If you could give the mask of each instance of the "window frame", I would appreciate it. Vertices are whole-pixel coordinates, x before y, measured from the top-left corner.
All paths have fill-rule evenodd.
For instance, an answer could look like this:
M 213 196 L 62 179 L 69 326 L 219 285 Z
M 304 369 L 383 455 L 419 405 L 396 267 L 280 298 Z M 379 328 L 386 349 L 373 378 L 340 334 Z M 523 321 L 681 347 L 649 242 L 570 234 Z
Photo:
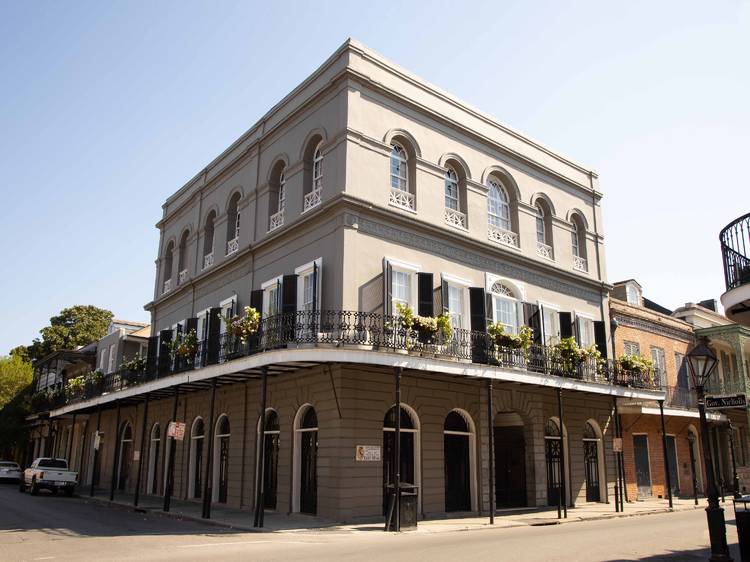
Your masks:
M 444 176 L 444 200 L 445 208 L 453 211 L 462 212 L 461 206 L 460 195 L 459 176 L 455 169 L 451 166 L 447 166 Z M 456 205 L 455 206 L 451 206 L 449 202 Z M 452 191 L 455 193 L 450 193 Z
M 575 319 L 579 340 L 579 346 L 587 348 L 596 345 L 594 328 L 596 320 L 594 316 L 581 312 L 575 311 Z M 589 343 L 584 343 L 583 338 L 584 331 L 583 326 L 583 322 L 589 327 L 586 331 L 590 338 Z
M 543 345 L 548 346 L 554 345 L 562 340 L 559 314 L 560 312 L 560 307 L 555 304 L 538 300 L 537 303 L 540 310 L 540 317 L 542 332 L 542 339 Z M 549 336 L 545 320 L 545 316 L 549 310 L 552 314 L 550 317 L 552 321 L 552 327 L 555 331 L 555 336 Z
M 224 316 L 231 316 L 233 310 L 236 312 L 237 295 L 236 294 L 219 302 L 220 313 Z M 220 324 L 220 335 L 226 334 L 226 326 L 223 320 Z
M 641 357 L 640 346 L 640 342 L 634 342 L 630 340 L 623 340 L 623 354 L 627 356 L 634 356 Z M 634 354 L 628 351 L 635 349 L 636 353 Z
M 418 301 L 418 284 L 416 280 L 416 274 L 422 269 L 417 265 L 408 263 L 386 257 L 386 263 L 391 267 L 391 286 L 388 291 L 391 296 L 391 310 L 393 315 L 397 314 L 396 302 L 400 302 L 400 298 L 398 301 L 394 298 L 394 281 L 395 277 L 394 273 L 402 273 L 408 275 L 409 279 L 409 300 L 407 303 L 412 310 L 416 310 Z
M 261 284 L 261 289 L 263 292 L 262 318 L 267 318 L 281 313 L 281 308 L 280 304 L 281 294 L 280 290 L 283 282 L 283 275 L 280 275 L 272 278 Z M 270 314 L 271 310 L 270 303 L 271 305 L 270 294 L 274 288 L 277 292 L 275 299 L 273 314 Z
M 447 284 L 447 292 L 446 296 L 448 300 L 444 307 L 451 320 L 451 325 L 456 329 L 470 329 L 469 291 L 468 290 L 473 284 L 469 281 L 447 273 L 441 273 L 441 281 Z M 450 308 L 450 294 L 452 289 L 459 289 L 460 299 L 460 313 L 458 325 L 454 324 L 453 319 L 453 313 Z
M 513 227 L 511 203 L 510 195 L 504 185 L 497 179 L 491 177 L 487 180 L 488 186 L 488 224 L 493 227 L 513 232 Z M 497 208 L 497 213 L 493 212 L 493 203 Z M 498 197 L 492 197 L 496 189 Z M 502 211 L 507 211 L 507 217 L 504 217 Z M 504 224 L 507 220 L 507 226 Z
M 389 156 L 389 184 L 391 189 L 396 189 L 408 193 L 410 192 L 409 177 L 409 156 L 405 147 L 400 143 L 396 141 L 390 143 L 391 149 Z M 397 173 L 394 173 L 394 161 L 398 165 L 396 169 Z M 403 175 L 400 173 L 403 169 Z M 396 181 L 394 185 L 394 178 Z
M 313 151 L 312 168 L 312 178 L 311 191 L 318 191 L 322 190 L 322 186 L 323 170 L 322 166 L 323 160 L 323 153 L 322 151 L 323 143 L 322 139 L 316 146 Z
M 297 311 L 301 312 L 309 309 L 304 308 L 305 303 L 304 284 L 305 278 L 312 276 L 316 271 L 318 277 L 314 295 L 317 306 L 317 310 L 321 310 L 321 287 L 322 257 L 319 257 L 314 260 L 296 268 L 294 272 L 297 276 Z

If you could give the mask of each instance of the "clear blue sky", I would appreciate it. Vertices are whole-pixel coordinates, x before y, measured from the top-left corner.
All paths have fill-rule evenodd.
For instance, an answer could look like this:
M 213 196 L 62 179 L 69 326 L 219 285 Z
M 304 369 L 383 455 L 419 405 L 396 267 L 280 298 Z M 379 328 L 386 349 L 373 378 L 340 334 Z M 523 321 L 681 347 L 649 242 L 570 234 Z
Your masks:
M 727 222 L 750 210 L 750 183 L 745 165 L 750 159 L 750 7 L 747 1 L 682 2 L 350 2 L 191 2 L 187 1 L 57 2 L 0 0 L 0 154 L 2 217 L 0 224 L 0 354 L 31 340 L 54 313 L 71 304 L 93 304 L 110 309 L 119 318 L 149 320 L 142 306 L 151 299 L 161 203 L 226 147 L 351 36 L 427 80 L 558 151 L 600 172 L 609 281 L 637 277 L 649 297 L 669 307 L 720 295 L 724 287 L 717 233 Z

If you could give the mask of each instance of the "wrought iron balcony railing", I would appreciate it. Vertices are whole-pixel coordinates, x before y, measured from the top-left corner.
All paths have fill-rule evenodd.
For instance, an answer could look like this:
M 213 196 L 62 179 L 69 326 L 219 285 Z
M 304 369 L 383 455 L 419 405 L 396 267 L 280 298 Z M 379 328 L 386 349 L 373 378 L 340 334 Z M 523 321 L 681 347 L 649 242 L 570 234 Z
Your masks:
M 170 375 L 273 350 L 311 347 L 352 348 L 368 350 L 374 353 L 389 352 L 452 361 L 461 361 L 583 381 L 655 390 L 659 388 L 658 380 L 651 371 L 645 372 L 626 371 L 614 361 L 597 361 L 592 359 L 580 362 L 566 359 L 556 348 L 534 344 L 528 349 L 517 349 L 498 346 L 486 332 L 455 329 L 450 339 L 403 327 L 400 317 L 353 311 L 302 311 L 294 313 L 283 314 L 263 319 L 256 333 L 244 341 L 230 333 L 217 334 L 199 343 L 193 353 L 183 356 L 166 353 L 159 357 L 149 357 L 145 369 L 139 372 L 121 371 L 105 375 L 101 382 L 67 395 L 68 402 L 80 400 L 130 387 Z
M 726 287 L 727 291 L 745 284 L 750 283 L 750 212 L 732 222 L 722 230 L 719 236 L 722 252 Z

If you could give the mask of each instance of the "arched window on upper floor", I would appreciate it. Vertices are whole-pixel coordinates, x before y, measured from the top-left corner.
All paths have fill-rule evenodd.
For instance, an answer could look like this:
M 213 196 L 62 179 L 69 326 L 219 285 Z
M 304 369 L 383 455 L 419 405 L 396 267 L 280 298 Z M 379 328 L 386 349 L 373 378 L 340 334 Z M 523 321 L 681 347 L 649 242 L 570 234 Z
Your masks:
M 280 160 L 274 165 L 270 179 L 269 202 L 269 232 L 274 230 L 284 225 L 284 220 L 286 197 L 286 190 L 285 163 Z
M 553 246 L 552 227 L 551 221 L 552 213 L 550 207 L 544 199 L 538 198 L 534 206 L 535 212 L 536 236 L 536 251 L 537 255 L 546 259 L 553 260 L 554 258 Z
M 416 200 L 414 188 L 416 155 L 413 148 L 407 143 L 405 139 L 398 138 L 391 141 L 390 164 L 390 182 L 389 205 L 411 211 L 416 211 Z
M 187 247 L 189 235 L 189 231 L 185 230 L 181 236 L 178 248 L 178 286 L 187 280 L 188 273 L 187 268 Z
M 172 276 L 173 264 L 174 242 L 170 241 L 167 246 L 165 251 L 164 258 L 163 283 L 163 293 L 169 292 L 172 288 Z
M 502 325 L 506 333 L 517 334 L 519 326 L 521 310 L 521 303 L 519 297 L 511 287 L 501 281 L 497 281 L 491 286 L 490 297 L 492 304 L 492 309 L 491 314 L 494 322 Z
M 466 211 L 467 206 L 466 195 L 466 173 L 464 169 L 454 161 L 448 161 L 446 164 L 446 170 L 444 176 L 445 221 L 448 225 L 464 229 L 468 228 L 468 217 Z
M 322 201 L 323 173 L 323 141 L 321 135 L 315 135 L 310 141 L 304 155 L 304 184 L 303 213 L 320 205 Z
M 240 198 L 240 193 L 238 192 L 231 197 L 227 210 L 226 256 L 228 256 L 238 251 L 239 249 L 240 221 L 241 215 L 238 209 L 238 206 Z
M 519 247 L 517 228 L 517 221 L 515 217 L 517 206 L 515 198 L 511 196 L 511 191 L 494 175 L 488 179 L 488 238 L 493 241 L 512 246 Z
M 214 225 L 216 217 L 216 212 L 212 210 L 206 218 L 204 229 L 203 252 L 203 262 L 202 267 L 205 269 L 213 265 L 214 261 Z
M 588 271 L 586 239 L 586 233 L 585 226 L 581 217 L 577 214 L 571 215 L 571 245 L 573 260 L 573 269 L 579 271 L 584 272 Z

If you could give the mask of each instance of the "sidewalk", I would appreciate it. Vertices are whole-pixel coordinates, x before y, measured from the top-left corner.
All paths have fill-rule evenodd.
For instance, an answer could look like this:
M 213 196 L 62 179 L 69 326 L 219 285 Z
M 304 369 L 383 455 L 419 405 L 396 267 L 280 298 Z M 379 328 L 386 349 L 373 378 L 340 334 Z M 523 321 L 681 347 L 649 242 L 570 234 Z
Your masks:
M 154 514 L 191 520 L 247 532 L 326 532 L 353 533 L 383 530 L 384 522 L 377 519 L 368 522 L 345 524 L 315 516 L 266 512 L 262 529 L 252 528 L 253 512 L 249 509 L 240 509 L 212 506 L 210 519 L 201 518 L 202 507 L 199 502 L 172 499 L 170 513 L 162 512 L 163 498 L 158 496 L 141 496 L 137 509 Z M 557 519 L 557 508 L 534 508 L 514 510 L 502 510 L 497 512 L 494 525 L 490 525 L 488 516 L 469 516 L 465 517 L 419 520 L 417 533 L 437 533 L 441 532 L 565 524 L 575 522 L 645 515 L 670 512 L 667 500 L 653 499 L 625 504 L 624 512 L 615 512 L 614 504 L 594 503 L 584 503 L 568 510 L 568 519 Z M 114 502 L 110 502 L 108 492 L 98 490 L 92 499 L 86 493 L 79 496 L 85 500 L 91 500 L 133 509 L 133 494 L 116 493 Z M 695 507 L 693 499 L 674 499 L 672 511 L 683 511 L 705 508 L 705 499 L 699 499 L 699 505 Z M 731 509 L 731 498 L 724 505 L 725 509 Z

